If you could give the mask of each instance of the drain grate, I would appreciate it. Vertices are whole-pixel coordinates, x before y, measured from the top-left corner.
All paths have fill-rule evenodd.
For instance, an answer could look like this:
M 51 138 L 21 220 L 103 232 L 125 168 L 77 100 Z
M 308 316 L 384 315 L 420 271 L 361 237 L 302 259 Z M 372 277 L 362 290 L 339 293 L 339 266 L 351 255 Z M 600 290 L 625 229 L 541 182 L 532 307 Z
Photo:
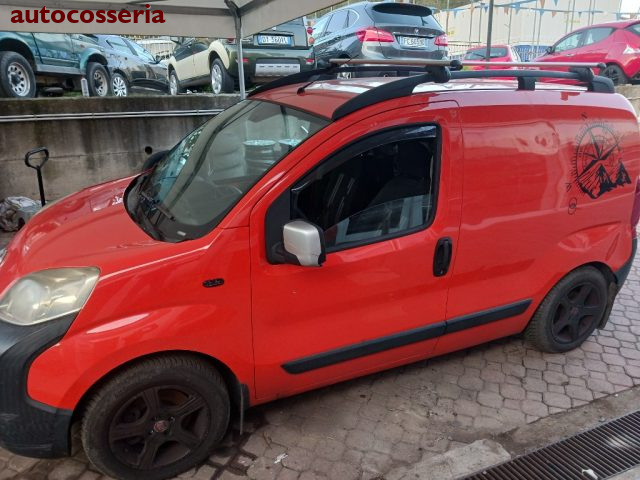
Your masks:
M 623 472 L 640 464 L 640 410 L 633 413 L 598 426 L 592 429 L 491 468 L 467 477 L 466 480 L 586 480 L 602 480 Z

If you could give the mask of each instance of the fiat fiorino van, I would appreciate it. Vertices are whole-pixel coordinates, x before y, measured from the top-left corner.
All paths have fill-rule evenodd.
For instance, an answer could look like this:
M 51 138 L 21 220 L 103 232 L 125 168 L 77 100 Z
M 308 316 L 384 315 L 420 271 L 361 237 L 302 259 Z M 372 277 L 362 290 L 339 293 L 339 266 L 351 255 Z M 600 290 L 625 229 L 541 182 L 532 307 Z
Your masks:
M 627 100 L 614 92 L 611 82 L 583 66 L 566 73 L 523 70 L 451 71 L 447 61 L 374 67 L 395 74 L 385 78 L 335 78 L 345 71 L 370 67 L 337 66 L 287 77 L 262 88 L 187 135 L 152 168 L 139 175 L 87 188 L 42 210 L 14 238 L 0 259 L 0 445 L 19 454 L 37 457 L 60 457 L 70 453 L 70 427 L 78 421 L 86 455 L 102 472 L 119 479 L 164 479 L 189 469 L 209 456 L 228 428 L 231 412 L 333 383 L 523 332 L 530 343 L 547 352 L 564 352 L 580 345 L 596 329 L 604 326 L 633 260 L 639 199 L 640 141 L 637 117 Z M 546 76 L 571 80 L 571 86 L 535 81 Z

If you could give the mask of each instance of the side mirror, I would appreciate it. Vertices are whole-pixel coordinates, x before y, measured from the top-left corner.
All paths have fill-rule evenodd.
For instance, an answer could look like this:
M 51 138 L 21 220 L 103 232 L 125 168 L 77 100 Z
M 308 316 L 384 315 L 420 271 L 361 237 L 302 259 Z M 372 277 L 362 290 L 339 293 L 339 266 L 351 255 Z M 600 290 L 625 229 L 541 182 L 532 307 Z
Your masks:
M 552 54 L 554 51 L 554 47 L 552 46 L 550 46 L 545 49 L 546 54 Z
M 317 226 L 303 220 L 294 220 L 284 225 L 283 229 L 284 249 L 287 263 L 296 264 L 302 266 L 312 266 L 317 267 L 322 265 L 326 259 L 326 252 L 323 231 Z

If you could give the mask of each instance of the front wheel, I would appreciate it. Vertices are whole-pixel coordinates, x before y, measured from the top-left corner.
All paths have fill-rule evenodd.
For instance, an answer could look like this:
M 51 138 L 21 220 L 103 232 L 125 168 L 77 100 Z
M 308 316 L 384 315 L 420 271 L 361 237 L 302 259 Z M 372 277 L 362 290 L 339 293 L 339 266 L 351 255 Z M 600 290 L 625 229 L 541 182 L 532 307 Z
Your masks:
M 0 52 L 0 96 L 4 95 L 13 98 L 33 98 L 36 94 L 36 82 L 34 73 L 32 68 L 28 61 L 20 54 L 13 52 Z
M 597 268 L 586 266 L 573 271 L 566 276 L 550 291 L 537 310 L 525 331 L 525 337 L 527 341 L 540 350 L 553 353 L 565 352 L 578 347 L 590 336 L 603 319 L 607 309 L 608 299 L 608 290 L 607 283 L 602 273 Z
M 125 97 L 129 96 L 129 85 L 126 79 L 122 74 L 118 73 L 114 73 L 111 79 L 111 86 L 112 92 L 114 96 Z
M 173 96 L 177 95 L 182 92 L 181 91 L 180 83 L 176 72 L 172 70 L 170 73 L 169 78 L 169 94 Z
M 219 373 L 212 367 L 194 357 L 178 355 L 174 355 L 145 360 L 124 370 L 103 385 L 91 399 L 83 417 L 81 435 L 86 454 L 96 467 L 111 477 L 127 480 L 139 479 L 158 480 L 176 476 L 196 466 L 205 460 L 223 437 L 228 427 L 230 414 L 230 403 L 227 389 Z
M 99 97 L 104 97 L 108 95 L 110 90 L 109 75 L 106 69 L 102 64 L 95 62 L 90 62 L 87 67 L 87 77 L 90 96 Z

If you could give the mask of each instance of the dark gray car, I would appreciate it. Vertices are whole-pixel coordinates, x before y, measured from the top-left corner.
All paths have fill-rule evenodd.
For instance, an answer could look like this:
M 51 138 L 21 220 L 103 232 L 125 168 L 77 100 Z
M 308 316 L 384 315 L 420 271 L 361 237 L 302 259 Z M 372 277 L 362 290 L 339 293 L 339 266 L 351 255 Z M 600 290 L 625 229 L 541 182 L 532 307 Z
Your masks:
M 387 59 L 409 58 L 442 59 L 448 56 L 448 42 L 444 31 L 432 14 L 432 10 L 425 6 L 401 3 L 382 3 L 362 2 L 335 10 L 321 17 L 315 24 L 312 35 L 314 39 L 313 45 L 318 67 L 326 67 L 330 58 L 354 58 Z
M 114 96 L 128 96 L 133 88 L 157 90 L 168 93 L 168 72 L 166 64 L 162 63 L 140 45 L 133 41 L 117 35 L 93 35 L 106 53 L 110 75 L 111 91 Z

